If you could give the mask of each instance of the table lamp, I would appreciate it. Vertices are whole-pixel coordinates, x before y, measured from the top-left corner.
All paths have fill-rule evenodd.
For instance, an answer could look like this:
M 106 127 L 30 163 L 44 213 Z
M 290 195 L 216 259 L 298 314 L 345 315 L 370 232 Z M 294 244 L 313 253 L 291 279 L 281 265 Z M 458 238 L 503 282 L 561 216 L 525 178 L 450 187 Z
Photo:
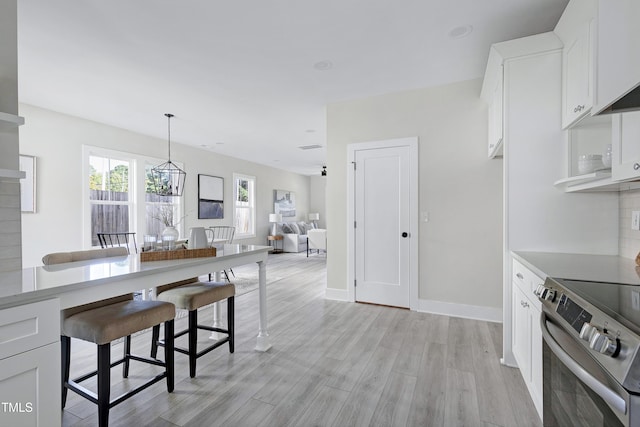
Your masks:
M 277 214 L 273 213 L 275 214 L 269 214 L 269 222 L 272 223 L 270 234 L 270 235 L 275 236 L 277 233 L 277 224 L 275 223 L 282 222 L 282 216 L 281 214 Z
M 314 224 L 314 228 L 318 228 L 317 223 L 317 222 L 319 219 L 319 213 L 309 213 L 308 217 L 310 221 Z

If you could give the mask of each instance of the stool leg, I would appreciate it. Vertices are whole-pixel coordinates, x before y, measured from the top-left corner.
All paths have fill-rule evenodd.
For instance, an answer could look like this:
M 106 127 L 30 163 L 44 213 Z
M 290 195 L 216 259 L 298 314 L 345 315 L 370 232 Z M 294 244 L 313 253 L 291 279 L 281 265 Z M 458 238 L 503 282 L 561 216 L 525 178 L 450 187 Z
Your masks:
M 188 340 L 189 364 L 190 377 L 194 378 L 196 374 L 197 347 L 197 309 L 189 311 Z
M 131 346 L 131 336 L 129 335 L 125 337 L 124 344 L 123 349 L 124 347 L 124 352 L 123 356 L 124 360 L 123 367 L 123 378 L 128 378 L 129 368 L 130 364 Z
M 229 349 L 230 353 L 234 353 L 234 297 L 232 296 L 227 299 L 228 306 L 227 311 L 228 318 L 227 321 L 228 332 L 229 342 Z
M 167 375 L 167 389 L 170 394 L 174 389 L 174 320 L 172 320 L 165 322 L 164 332 L 165 344 L 164 348 L 165 362 L 165 367 Z
M 108 427 L 110 396 L 110 343 L 106 344 L 98 345 L 97 385 L 98 403 L 98 423 L 100 427 Z
M 157 354 L 158 344 L 160 329 L 160 325 L 157 325 L 152 328 L 152 336 L 151 351 L 150 355 L 152 358 L 156 358 Z M 166 335 L 166 330 L 165 333 Z
M 61 336 L 61 355 L 62 397 L 62 408 L 64 408 L 66 404 L 67 392 L 68 391 L 66 385 L 69 379 L 70 363 L 71 338 L 66 336 Z

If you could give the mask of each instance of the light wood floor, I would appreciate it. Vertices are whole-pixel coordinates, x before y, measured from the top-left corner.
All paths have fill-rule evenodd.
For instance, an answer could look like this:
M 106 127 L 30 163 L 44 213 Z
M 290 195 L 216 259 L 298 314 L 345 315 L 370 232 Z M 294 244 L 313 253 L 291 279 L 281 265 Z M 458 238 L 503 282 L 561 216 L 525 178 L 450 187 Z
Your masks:
M 167 393 L 165 383 L 161 382 L 113 408 L 110 414 L 110 426 L 278 426 L 541 426 L 518 370 L 500 366 L 502 325 L 377 306 L 324 300 L 326 268 L 324 255 L 306 258 L 305 254 L 270 254 L 267 272 L 283 278 L 268 286 L 268 316 L 273 348 L 264 354 L 254 351 L 258 313 L 258 292 L 252 292 L 236 298 L 236 347 L 234 355 L 224 346 L 199 359 L 196 379 L 189 379 L 186 356 L 176 354 L 176 385 L 173 393 Z M 94 426 L 97 422 L 96 406 L 70 391 L 67 406 L 63 412 L 63 426 Z M 130 378 L 123 381 L 119 367 L 112 370 L 112 397 L 158 369 L 133 362 Z M 73 341 L 72 374 L 85 372 L 95 365 L 94 346 Z M 147 354 L 149 346 L 149 333 L 134 337 L 133 348 Z M 204 322 L 211 323 L 212 311 L 206 308 L 201 316 Z M 242 272 L 257 271 L 256 266 L 235 269 Z M 114 356 L 122 351 L 121 345 L 113 345 Z M 208 335 L 203 332 L 202 341 L 206 343 Z M 84 384 L 93 386 L 91 379 Z

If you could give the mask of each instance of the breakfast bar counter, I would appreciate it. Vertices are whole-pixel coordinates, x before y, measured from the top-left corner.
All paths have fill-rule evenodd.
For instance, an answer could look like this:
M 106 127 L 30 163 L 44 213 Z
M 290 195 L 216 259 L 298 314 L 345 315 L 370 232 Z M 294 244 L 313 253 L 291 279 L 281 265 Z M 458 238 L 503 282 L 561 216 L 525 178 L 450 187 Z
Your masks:
M 270 246 L 225 244 L 214 257 L 208 257 L 142 262 L 137 254 L 30 268 L 22 270 L 22 278 L 0 286 L 0 401 L 7 403 L 0 410 L 0 425 L 24 426 L 39 425 L 60 426 L 60 310 L 144 289 L 154 290 L 158 286 L 247 264 L 257 263 L 259 287 L 259 319 L 256 351 L 267 351 L 271 346 L 267 325 L 266 288 L 266 262 Z

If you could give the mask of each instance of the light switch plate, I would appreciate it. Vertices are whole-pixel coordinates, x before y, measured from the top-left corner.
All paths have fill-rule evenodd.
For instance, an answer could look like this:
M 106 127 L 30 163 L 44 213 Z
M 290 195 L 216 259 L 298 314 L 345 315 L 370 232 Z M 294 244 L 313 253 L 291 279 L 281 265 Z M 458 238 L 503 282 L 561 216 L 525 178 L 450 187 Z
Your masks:
M 634 230 L 640 230 L 640 211 L 632 211 L 632 218 L 631 229 Z

